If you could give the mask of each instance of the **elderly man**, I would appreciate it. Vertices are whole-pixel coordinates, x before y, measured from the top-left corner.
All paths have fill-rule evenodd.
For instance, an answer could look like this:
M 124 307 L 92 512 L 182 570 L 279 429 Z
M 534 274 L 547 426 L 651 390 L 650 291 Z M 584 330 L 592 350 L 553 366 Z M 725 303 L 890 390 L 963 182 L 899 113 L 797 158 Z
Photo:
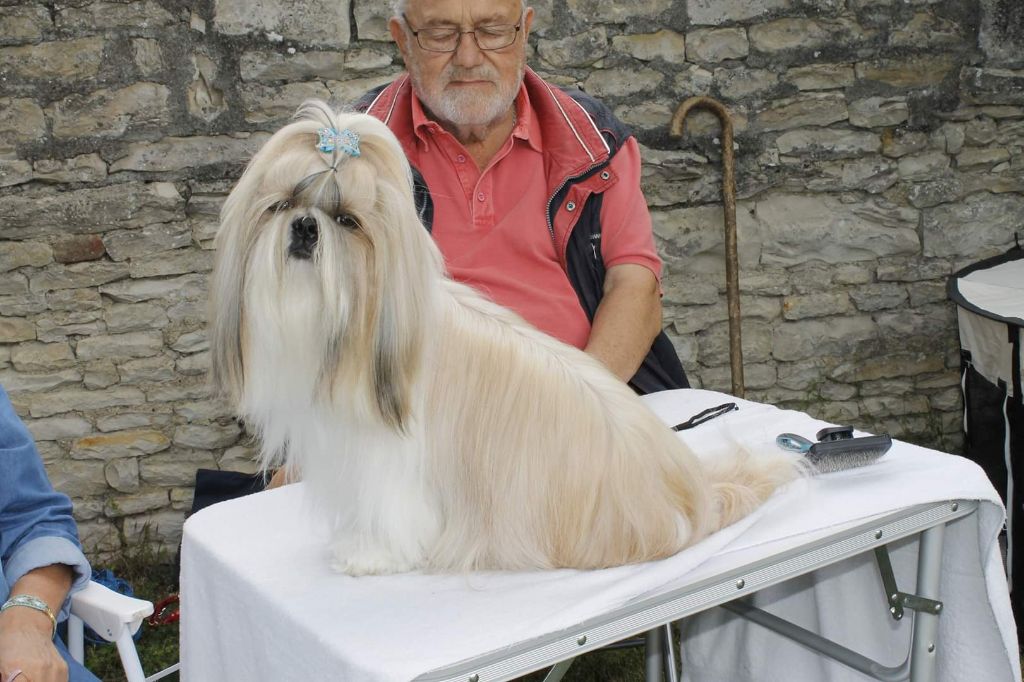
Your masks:
M 655 250 L 649 213 L 639 186 L 640 162 L 637 142 L 604 106 L 580 92 L 566 92 L 547 83 L 526 66 L 526 45 L 535 12 L 521 0 L 398 0 L 389 26 L 409 73 L 365 96 L 356 107 L 382 119 L 395 132 L 416 172 L 421 215 L 443 252 L 450 274 L 512 309 L 540 329 L 595 356 L 641 393 L 688 385 L 674 348 L 661 331 L 660 262 Z

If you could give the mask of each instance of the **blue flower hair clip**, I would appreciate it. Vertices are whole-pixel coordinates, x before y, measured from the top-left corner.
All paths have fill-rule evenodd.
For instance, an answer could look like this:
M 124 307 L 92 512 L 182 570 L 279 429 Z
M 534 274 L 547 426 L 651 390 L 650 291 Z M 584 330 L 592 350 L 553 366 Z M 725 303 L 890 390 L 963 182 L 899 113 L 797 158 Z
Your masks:
M 360 152 L 359 143 L 360 139 L 357 133 L 349 129 L 338 131 L 332 128 L 322 128 L 318 130 L 317 149 L 324 153 L 330 153 L 337 149 L 352 157 L 360 157 Z

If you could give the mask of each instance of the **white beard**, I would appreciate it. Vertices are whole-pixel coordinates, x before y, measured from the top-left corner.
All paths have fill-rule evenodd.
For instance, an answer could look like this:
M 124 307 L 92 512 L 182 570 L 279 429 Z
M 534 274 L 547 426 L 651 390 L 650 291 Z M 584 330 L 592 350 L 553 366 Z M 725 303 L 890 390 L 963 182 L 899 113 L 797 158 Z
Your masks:
M 619 380 L 593 358 L 534 329 L 511 312 L 445 277 L 442 258 L 415 214 L 408 167 L 397 141 L 383 124 L 365 115 L 332 113 L 324 104 L 306 103 L 297 122 L 276 133 L 255 158 L 224 206 L 211 294 L 212 379 L 261 438 L 265 467 L 281 461 L 301 477 L 332 532 L 333 567 L 354 575 L 422 570 L 449 571 L 566 567 L 595 568 L 665 558 L 748 513 L 800 471 L 793 458 L 777 452 L 760 455 L 738 452 L 726 461 L 703 463 Z M 314 149 L 314 130 L 322 125 L 359 132 L 361 156 L 339 160 L 336 172 L 318 173 L 333 161 Z M 319 228 L 317 244 L 308 259 L 289 255 L 296 219 L 314 217 Z M 266 208 L 311 177 L 338 185 L 297 196 L 286 209 L 271 212 Z M 358 217 L 359 228 L 341 227 L 330 217 L 337 213 Z M 324 202 L 337 188 L 341 206 Z

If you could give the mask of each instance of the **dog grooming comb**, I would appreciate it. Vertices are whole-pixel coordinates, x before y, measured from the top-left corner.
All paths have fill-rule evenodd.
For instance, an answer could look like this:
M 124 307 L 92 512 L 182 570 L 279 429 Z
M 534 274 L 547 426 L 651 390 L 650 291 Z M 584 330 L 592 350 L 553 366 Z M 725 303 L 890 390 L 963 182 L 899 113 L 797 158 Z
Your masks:
M 828 473 L 850 469 L 868 465 L 874 462 L 891 448 L 891 438 L 887 435 L 852 437 L 852 427 L 835 427 L 824 429 L 817 434 L 819 441 L 815 442 L 796 434 L 788 433 L 780 434 L 775 441 L 781 448 L 792 451 L 802 453 L 817 473 Z

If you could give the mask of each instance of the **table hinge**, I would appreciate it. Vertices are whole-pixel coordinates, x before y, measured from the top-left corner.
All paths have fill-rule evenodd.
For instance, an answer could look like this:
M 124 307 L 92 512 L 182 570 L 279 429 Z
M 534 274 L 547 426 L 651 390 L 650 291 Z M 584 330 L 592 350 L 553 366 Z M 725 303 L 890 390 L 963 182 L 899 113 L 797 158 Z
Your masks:
M 904 614 L 904 608 L 935 615 L 940 615 L 944 604 L 940 601 L 902 592 L 898 589 L 886 546 L 881 546 L 874 549 L 882 581 L 885 589 L 887 600 L 890 606 L 890 613 L 895 620 L 901 620 Z

